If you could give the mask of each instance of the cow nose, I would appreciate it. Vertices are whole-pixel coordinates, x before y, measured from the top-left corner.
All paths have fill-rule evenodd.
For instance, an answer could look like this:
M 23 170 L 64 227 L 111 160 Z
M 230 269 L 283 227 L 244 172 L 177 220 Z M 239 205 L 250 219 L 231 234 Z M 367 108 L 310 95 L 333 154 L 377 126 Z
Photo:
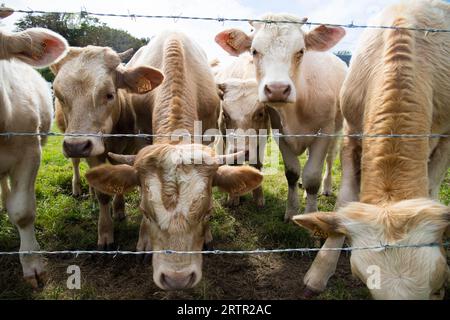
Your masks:
M 163 286 L 165 288 L 168 290 L 179 290 L 184 289 L 191 288 L 195 282 L 196 278 L 196 276 L 195 272 L 190 272 L 192 273 L 170 273 L 172 274 L 162 273 L 161 275 L 160 282 Z
M 268 83 L 264 88 L 264 92 L 269 102 L 286 102 L 288 99 L 291 93 L 292 89 L 290 84 L 279 82 Z
M 64 141 L 63 144 L 63 148 L 66 155 L 71 158 L 82 158 L 89 157 L 93 148 L 93 144 L 90 140 L 87 140 L 83 141 L 72 142 Z

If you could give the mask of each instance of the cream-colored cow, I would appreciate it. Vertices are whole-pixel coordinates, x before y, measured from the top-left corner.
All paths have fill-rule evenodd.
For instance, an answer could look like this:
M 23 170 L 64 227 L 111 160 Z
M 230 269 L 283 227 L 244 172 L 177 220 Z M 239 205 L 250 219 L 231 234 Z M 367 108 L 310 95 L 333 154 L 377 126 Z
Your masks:
M 417 245 L 442 242 L 444 233 L 449 230 L 450 208 L 439 203 L 436 199 L 440 184 L 450 164 L 450 138 L 384 138 L 345 139 L 343 150 L 343 176 L 338 205 L 339 209 L 336 213 L 319 213 L 294 217 L 297 223 L 313 230 L 322 229 L 330 235 L 323 247 L 340 247 L 347 235 L 352 246 L 375 246 L 383 244 Z M 346 134 L 364 133 L 369 135 L 400 134 L 450 134 L 450 33 L 427 33 L 407 30 L 375 29 L 365 31 L 343 87 L 341 95 L 341 104 L 346 123 Z M 375 269 L 379 271 L 379 285 L 368 286 L 375 299 L 431 299 L 443 297 L 445 283 L 449 276 L 445 250 L 440 246 L 418 248 L 401 248 L 381 250 L 359 250 L 352 252 L 351 259 L 352 272 L 367 284 Z M 387 8 L 369 24 L 402 27 L 450 29 L 450 4 L 439 1 L 406 1 Z M 303 280 L 310 290 L 317 292 L 323 291 L 329 278 L 335 270 L 339 252 L 321 251 Z
M 144 65 L 123 66 L 122 61 L 131 52 L 118 53 L 107 47 L 88 46 L 84 48 L 71 47 L 66 57 L 57 63 L 52 65 L 51 69 L 55 75 L 54 88 L 56 111 L 56 119 L 59 128 L 67 134 L 123 134 L 152 133 L 151 122 L 151 111 L 148 107 L 146 101 L 147 93 L 156 88 L 163 80 L 162 74 L 157 70 Z M 104 163 L 108 160 L 114 163 L 114 159 L 108 158 L 108 152 L 123 153 L 135 153 L 150 142 L 139 138 L 103 138 L 92 136 L 65 136 L 63 143 L 63 152 L 65 156 L 71 158 L 74 166 L 73 191 L 75 195 L 79 188 L 79 172 L 78 167 L 80 158 L 85 158 L 90 168 Z M 97 243 L 100 250 L 107 249 L 115 249 L 113 227 L 113 223 L 110 212 L 111 204 L 111 196 L 96 191 L 97 198 L 100 208 L 98 227 L 98 239 Z M 125 205 L 123 195 L 119 194 L 114 199 L 112 203 L 113 213 L 116 219 L 121 220 L 125 217 Z
M 289 135 L 318 133 L 333 134 L 340 131 L 342 127 L 342 119 L 338 99 L 339 92 L 347 71 L 346 64 L 333 54 L 323 52 L 333 47 L 346 34 L 343 28 L 321 26 L 307 33 L 300 28 L 305 21 L 291 15 L 279 14 L 269 14 L 262 17 L 261 20 L 280 21 L 289 21 L 293 23 L 252 23 L 254 31 L 250 36 L 237 29 L 226 30 L 216 35 L 216 42 L 231 55 L 239 55 L 249 50 L 253 57 L 258 85 L 258 97 L 260 102 L 268 104 L 272 129 L 278 129 L 283 134 Z M 309 150 L 309 156 L 303 172 L 302 184 L 307 194 L 305 213 L 317 211 L 317 196 L 321 185 L 322 169 L 327 155 L 327 172 L 324 182 L 324 194 L 331 194 L 331 167 L 333 162 L 336 139 L 309 137 L 281 137 L 279 141 L 279 147 L 283 157 L 289 189 L 285 220 L 289 220 L 299 212 L 298 182 L 301 172 L 298 156 Z
M 51 93 L 47 82 L 34 70 L 29 66 L 38 67 L 45 67 L 63 56 L 67 49 L 67 42 L 60 36 L 48 30 L 38 28 L 34 28 L 18 33 L 8 33 L 0 30 L 0 132 L 47 133 L 50 129 L 53 111 Z M 18 228 L 21 240 L 20 251 L 40 250 L 35 235 L 34 223 L 36 211 L 35 188 L 35 182 L 41 158 L 41 149 L 46 141 L 46 137 L 32 136 L 12 136 L 10 137 L 0 137 L 0 175 L 2 191 L 2 199 L 10 219 Z M 33 286 L 37 287 L 45 274 L 44 264 L 41 256 L 35 255 L 21 255 L 20 259 L 23 269 L 24 278 Z M 0 18 L 6 17 L 6 13 L 2 10 Z
M 203 50 L 184 34 L 167 30 L 151 41 L 149 45 L 140 51 L 140 56 L 131 62 L 138 64 L 144 63 L 159 68 L 164 73 L 165 79 L 161 86 L 151 93 L 148 106 L 153 112 L 153 132 L 157 135 L 152 146 L 145 147 L 135 156 L 110 155 L 116 159 L 127 163 L 116 166 L 107 165 L 92 169 L 85 175 L 93 187 L 107 194 L 123 194 L 139 186 L 141 198 L 140 207 L 144 215 L 137 250 L 162 250 L 197 251 L 202 249 L 204 244 L 212 240 L 208 221 L 212 213 L 212 187 L 217 186 L 222 190 L 237 196 L 251 191 L 262 183 L 262 176 L 257 169 L 246 166 L 222 166 L 222 157 L 215 155 L 212 148 L 178 136 L 184 134 L 218 134 L 217 124 L 220 102 L 213 76 Z M 183 289 L 195 286 L 202 277 L 202 254 L 184 255 L 153 253 L 153 279 L 160 288 L 167 290 Z M 196 121 L 201 121 L 203 132 L 195 132 Z M 235 154 L 225 158 L 235 158 Z
M 270 128 L 269 117 L 267 109 L 264 103 L 259 102 L 258 97 L 258 85 L 255 78 L 255 69 L 253 63 L 253 59 L 248 53 L 240 56 L 228 66 L 220 69 L 216 72 L 215 76 L 222 102 L 221 115 L 219 118 L 219 127 L 223 135 L 225 144 L 224 147 L 225 154 L 230 154 L 241 151 L 246 152 L 246 159 L 250 165 L 262 171 L 264 159 L 264 152 L 267 139 L 264 135 L 269 134 Z M 264 206 L 264 198 L 262 185 L 253 191 L 253 197 L 255 202 L 258 207 Z M 228 200 L 228 204 L 232 206 L 237 206 L 240 201 L 240 197 L 233 197 Z M 238 136 L 232 139 L 226 135 L 230 133 L 234 133 Z

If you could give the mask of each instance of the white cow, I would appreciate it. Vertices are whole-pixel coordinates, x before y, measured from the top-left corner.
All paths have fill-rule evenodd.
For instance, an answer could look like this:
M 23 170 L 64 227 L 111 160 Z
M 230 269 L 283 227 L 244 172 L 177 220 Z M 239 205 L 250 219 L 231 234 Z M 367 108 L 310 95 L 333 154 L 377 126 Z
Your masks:
M 293 16 L 282 14 L 262 16 L 261 20 L 288 21 L 292 23 L 252 23 L 254 31 L 250 36 L 237 29 L 226 30 L 216 35 L 216 42 L 232 55 L 237 55 L 249 51 L 253 56 L 258 84 L 258 94 L 260 102 L 268 104 L 272 129 L 279 129 L 282 134 L 307 134 L 320 132 L 327 134 L 332 134 L 340 131 L 342 127 L 342 118 L 338 101 L 339 92 L 345 77 L 347 69 L 346 64 L 333 54 L 321 52 L 331 49 L 346 33 L 342 28 L 321 26 L 306 34 L 300 27 L 307 19 L 301 20 Z M 279 146 L 284 160 L 286 176 L 289 186 L 288 201 L 284 220 L 288 220 L 299 212 L 299 200 L 297 186 L 301 171 L 298 156 L 309 150 L 309 158 L 303 172 L 302 183 L 307 193 L 306 213 L 317 211 L 317 195 L 321 184 L 322 168 L 327 155 L 328 172 L 324 181 L 324 193 L 331 194 L 331 168 L 333 160 L 335 140 L 318 137 L 284 137 L 279 140 Z
M 48 84 L 39 74 L 29 66 L 38 67 L 47 66 L 63 56 L 67 49 L 67 42 L 60 36 L 55 33 L 45 29 L 33 28 L 23 32 L 15 33 L 0 32 L 0 132 L 20 132 L 43 133 L 48 132 L 50 128 L 53 108 L 51 94 Z M 47 139 L 37 136 L 15 136 L 11 137 L 0 137 L 0 177 L 2 181 L 2 192 L 9 218 L 18 228 L 21 240 L 20 251 L 39 250 L 39 246 L 35 237 L 34 223 L 36 206 L 35 201 L 35 181 L 41 158 L 41 148 Z M 41 280 L 45 273 L 42 257 L 35 255 L 21 255 L 20 258 L 23 269 L 24 277 L 35 288 Z M 12 187 L 9 191 L 8 179 Z M 4 18 L 8 13 L 2 12 Z

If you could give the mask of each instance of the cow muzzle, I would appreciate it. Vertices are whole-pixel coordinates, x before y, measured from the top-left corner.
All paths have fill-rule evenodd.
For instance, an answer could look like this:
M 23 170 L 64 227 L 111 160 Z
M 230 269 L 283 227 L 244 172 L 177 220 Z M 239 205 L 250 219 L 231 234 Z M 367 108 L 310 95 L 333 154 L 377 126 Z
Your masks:
M 78 140 L 64 140 L 63 145 L 63 147 L 64 155 L 69 158 L 87 158 L 91 156 L 94 145 L 90 139 L 80 140 L 76 139 Z
M 160 274 L 159 284 L 161 284 L 162 289 L 167 290 L 179 290 L 192 288 L 198 281 L 197 274 L 194 272 L 164 272 Z
M 283 103 L 288 102 L 292 102 L 289 99 L 291 95 L 292 91 L 292 87 L 289 83 L 281 82 L 273 82 L 266 84 L 264 87 L 264 94 L 267 99 L 268 102 L 281 102 Z

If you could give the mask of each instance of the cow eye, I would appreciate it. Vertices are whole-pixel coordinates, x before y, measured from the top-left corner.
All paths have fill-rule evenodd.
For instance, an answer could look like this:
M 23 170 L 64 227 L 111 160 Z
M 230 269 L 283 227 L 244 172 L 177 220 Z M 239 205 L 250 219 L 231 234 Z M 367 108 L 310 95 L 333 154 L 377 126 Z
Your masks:
M 106 94 L 106 98 L 109 102 L 110 101 L 114 100 L 114 94 L 113 93 L 110 93 Z
M 252 49 L 251 52 L 252 56 L 256 56 L 258 53 L 259 52 L 255 49 Z
M 301 58 L 304 54 L 305 50 L 306 49 L 302 49 L 298 51 L 296 55 L 297 55 L 297 57 Z

